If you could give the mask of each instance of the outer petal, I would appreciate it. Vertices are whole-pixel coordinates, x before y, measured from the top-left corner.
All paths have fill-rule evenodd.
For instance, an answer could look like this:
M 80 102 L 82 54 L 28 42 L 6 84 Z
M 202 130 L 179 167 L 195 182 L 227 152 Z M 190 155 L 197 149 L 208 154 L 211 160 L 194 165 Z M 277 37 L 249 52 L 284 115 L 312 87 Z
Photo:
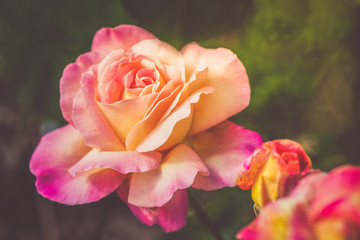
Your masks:
M 249 104 L 250 96 L 250 88 L 248 78 L 245 69 L 243 65 L 234 53 L 226 49 L 221 48 L 215 49 L 206 49 L 202 48 L 195 43 L 190 43 L 183 48 L 182 51 L 184 58 L 186 71 L 186 75 L 190 76 L 198 64 L 203 64 L 204 59 L 208 68 L 208 85 L 213 87 L 217 90 L 213 94 L 205 96 L 194 108 L 193 124 L 189 134 L 195 134 L 203 131 L 218 124 L 244 109 Z
M 30 167 L 31 171 L 37 178 L 36 185 L 39 193 L 45 197 L 51 200 L 71 205 L 85 203 L 95 201 L 107 195 L 115 190 L 123 180 L 124 176 L 116 171 L 107 169 L 100 169 L 84 172 L 74 177 L 69 174 L 67 170 L 84 156 L 90 149 L 85 145 L 82 137 L 70 124 L 51 132 L 43 136 L 30 161 Z
M 142 172 L 150 170 L 157 167 L 161 161 L 162 157 L 161 153 L 157 152 L 141 153 L 134 151 L 102 151 L 98 149 L 93 149 L 78 162 L 69 169 L 69 173 L 75 177 L 77 173 L 93 169 L 102 168 L 113 169 L 119 172 L 124 174 L 132 172 Z
M 84 144 L 84 140 L 77 130 L 71 125 L 67 125 L 57 129 L 48 133 L 42 137 L 40 142 L 34 152 L 31 158 L 30 163 L 30 169 L 32 173 L 36 176 L 40 175 L 42 172 L 52 170 L 62 169 L 66 169 L 70 167 L 77 162 L 91 150 L 91 149 Z
M 128 205 L 130 209 L 137 218 L 143 223 L 150 226 L 157 224 L 166 232 L 171 232 L 176 231 L 185 226 L 188 210 L 188 204 L 187 191 L 184 189 L 178 190 L 174 193 L 172 198 L 166 203 L 161 207 L 155 207 L 151 208 L 139 207 L 128 203 L 128 193 L 129 189 L 128 184 L 123 184 L 119 188 L 117 192 L 121 199 Z
M 195 177 L 198 172 L 207 173 L 209 172 L 197 154 L 192 149 L 185 145 L 178 145 L 169 152 L 158 168 L 142 173 L 133 173 L 130 184 L 129 196 L 128 201 L 133 205 L 145 207 L 161 207 L 172 198 L 174 192 L 180 189 L 184 189 L 190 186 L 193 182 Z
M 103 28 L 98 31 L 95 35 L 93 41 L 91 51 L 99 51 L 103 50 L 109 52 L 115 50 L 122 49 L 126 52 L 136 43 L 145 39 L 151 39 L 156 38 L 152 34 L 145 30 L 136 26 L 130 25 L 120 25 L 114 28 Z
M 248 130 L 229 121 L 224 121 L 224 122 L 206 132 L 200 133 L 189 138 L 189 141 L 192 147 L 199 155 L 203 160 L 210 172 L 210 176 L 203 176 L 198 174 L 192 186 L 192 187 L 207 190 L 215 190 L 227 186 L 231 187 L 235 185 L 236 178 L 241 168 L 243 161 L 251 155 L 255 149 L 261 145 L 262 141 L 261 137 L 258 133 Z
M 82 73 L 86 72 L 91 66 L 100 62 L 104 54 L 97 52 L 90 52 L 79 56 L 75 63 L 71 63 L 65 68 L 61 79 L 60 80 L 60 106 L 64 117 L 69 123 L 73 123 L 72 122 L 71 116 L 73 108 L 73 99 L 80 88 L 80 82 Z
M 256 149 L 252 155 L 244 161 L 243 166 L 240 170 L 236 183 L 240 188 L 246 190 L 250 189 L 253 185 L 256 176 L 261 167 L 265 164 L 266 160 L 270 157 L 271 151 L 267 151 L 268 149 L 263 146 L 259 147 L 261 148 Z
M 37 177 L 36 186 L 40 194 L 46 198 L 61 203 L 71 205 L 82 204 L 96 201 L 108 195 L 118 188 L 126 175 L 121 174 L 114 170 L 108 169 L 99 169 L 97 170 L 92 170 L 80 173 L 75 177 L 71 176 L 66 170 L 52 171 L 47 171 L 43 172 Z
M 95 73 L 90 71 L 82 75 L 83 76 L 81 89 L 78 93 L 74 99 L 74 109 L 72 114 L 72 118 L 76 127 L 84 138 L 87 145 L 94 148 L 98 148 L 104 150 L 117 150 L 121 151 L 125 149 L 124 145 L 119 140 L 112 129 L 100 110 L 95 99 L 96 99 L 96 84 L 97 82 Z

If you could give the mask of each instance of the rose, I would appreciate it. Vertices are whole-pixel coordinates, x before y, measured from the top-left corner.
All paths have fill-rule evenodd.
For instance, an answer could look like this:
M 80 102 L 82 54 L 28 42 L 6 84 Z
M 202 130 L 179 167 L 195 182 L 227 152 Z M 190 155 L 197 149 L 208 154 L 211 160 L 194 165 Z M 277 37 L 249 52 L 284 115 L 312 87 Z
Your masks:
M 237 56 L 227 49 L 205 49 L 194 43 L 187 44 L 180 52 L 166 43 L 162 42 L 146 31 L 135 26 L 123 25 L 114 28 L 104 28 L 98 31 L 93 40 L 91 51 L 80 56 L 77 60 L 66 67 L 60 82 L 60 104 L 63 115 L 69 124 L 43 136 L 31 159 L 30 168 L 33 174 L 37 177 L 36 184 L 38 192 L 51 200 L 71 205 L 96 201 L 116 190 L 119 196 L 142 222 L 149 225 L 158 224 L 166 231 L 175 231 L 185 224 L 188 206 L 186 188 L 191 187 L 207 190 L 213 190 L 228 186 L 234 186 L 235 179 L 243 160 L 251 154 L 261 143 L 261 137 L 256 133 L 227 121 L 227 118 L 239 112 L 248 105 L 250 90 L 247 76 L 244 68 Z
M 251 193 L 256 207 L 260 208 L 271 202 L 275 201 L 278 198 L 286 196 L 293 188 L 299 179 L 312 170 L 311 161 L 300 144 L 294 141 L 286 139 L 265 142 L 260 148 L 256 150 L 252 156 L 245 161 L 236 182 L 239 187 L 243 189 L 251 189 Z
M 350 166 L 343 166 L 337 168 L 330 172 L 326 178 L 322 182 L 317 189 L 315 196 L 307 212 L 309 224 L 312 228 L 316 239 L 360 239 L 360 167 Z
M 239 231 L 236 236 L 237 239 L 246 240 L 260 239 L 269 240 L 285 240 L 304 239 L 302 240 L 313 239 L 312 236 L 311 230 L 308 225 L 307 214 L 305 209 L 314 197 L 315 189 L 319 188 L 322 181 L 326 176 L 326 174 L 321 172 L 316 174 L 312 174 L 302 179 L 288 196 L 277 200 L 265 206 L 255 220 L 247 226 Z
M 262 239 L 266 240 L 273 239 L 313 239 L 317 240 L 328 239 L 359 239 L 360 235 L 360 174 L 360 168 L 352 166 L 343 166 L 335 169 L 328 174 L 320 172 L 317 172 L 303 178 L 289 195 L 266 206 L 252 223 L 237 233 L 237 239 L 247 240 L 248 239 Z

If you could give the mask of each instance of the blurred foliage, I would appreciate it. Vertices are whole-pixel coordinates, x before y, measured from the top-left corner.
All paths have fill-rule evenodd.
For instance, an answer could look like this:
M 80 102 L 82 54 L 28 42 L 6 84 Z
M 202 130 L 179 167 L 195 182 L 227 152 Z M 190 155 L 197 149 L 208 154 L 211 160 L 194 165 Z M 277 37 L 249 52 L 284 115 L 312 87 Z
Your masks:
M 114 26 L 126 23 L 144 27 L 162 40 L 166 41 L 180 49 L 189 42 L 196 41 L 206 48 L 226 47 L 235 52 L 243 62 L 247 70 L 252 88 L 252 99 L 249 107 L 231 119 L 237 123 L 262 134 L 264 140 L 279 138 L 288 138 L 296 140 L 303 144 L 313 161 L 315 167 L 327 170 L 345 163 L 359 164 L 360 123 L 360 80 L 360 1 L 352 0 L 303 0 L 200 0 L 196 1 L 184 0 L 167 1 L 163 0 L 106 0 L 102 2 L 76 1 L 15 0 L 0 2 L 0 189 L 2 193 L 0 201 L 0 239 L 200 239 L 211 239 L 209 233 L 195 217 L 194 212 L 190 212 L 187 226 L 178 232 L 165 235 L 157 227 L 149 228 L 139 223 L 114 194 L 95 204 L 73 207 L 60 205 L 41 198 L 36 192 L 33 178 L 28 169 L 28 160 L 42 133 L 64 124 L 58 103 L 59 95 L 58 83 L 64 67 L 79 55 L 90 50 L 91 40 L 95 32 L 103 26 Z M 233 239 L 236 232 L 253 218 L 252 205 L 249 192 L 234 188 L 210 192 L 191 190 L 226 239 Z

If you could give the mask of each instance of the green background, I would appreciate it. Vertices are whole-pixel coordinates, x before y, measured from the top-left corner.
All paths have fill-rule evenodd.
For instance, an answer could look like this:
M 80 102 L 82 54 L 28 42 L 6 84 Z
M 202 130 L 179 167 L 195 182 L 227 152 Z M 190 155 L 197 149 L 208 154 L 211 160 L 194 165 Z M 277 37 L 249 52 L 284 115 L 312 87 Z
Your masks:
M 59 80 L 65 66 L 75 60 L 77 56 L 90 50 L 92 37 L 97 30 L 105 26 L 114 27 L 120 24 L 134 24 L 146 29 L 162 40 L 180 49 L 187 43 L 195 41 L 208 48 L 226 47 L 236 53 L 247 69 L 252 90 L 251 102 L 248 108 L 231 119 L 238 124 L 259 132 L 265 141 L 280 138 L 288 138 L 301 142 L 316 167 L 326 171 L 343 164 L 359 164 L 360 146 L 360 80 L 360 0 L 303 0 L 206 0 L 192 1 L 140 0 L 70 1 L 20 0 L 0 1 L 0 234 L 0 239 L 42 239 L 46 240 L 73 239 L 213 239 L 207 230 L 196 218 L 191 209 L 186 227 L 175 233 L 165 234 L 157 227 L 146 227 L 139 222 L 115 194 L 95 203 L 72 207 L 51 202 L 38 195 L 34 186 L 35 178 L 28 170 L 29 159 L 42 134 L 65 124 L 59 108 Z M 190 190 L 226 239 L 234 239 L 236 232 L 254 218 L 250 193 L 236 188 L 228 188 L 210 192 Z

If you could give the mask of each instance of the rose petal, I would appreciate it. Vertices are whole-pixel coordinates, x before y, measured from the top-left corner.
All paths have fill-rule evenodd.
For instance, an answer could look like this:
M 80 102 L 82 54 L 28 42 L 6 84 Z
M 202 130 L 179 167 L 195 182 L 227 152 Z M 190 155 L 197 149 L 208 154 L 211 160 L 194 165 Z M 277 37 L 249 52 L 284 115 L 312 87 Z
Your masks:
M 343 219 L 339 218 L 325 218 L 313 223 L 312 227 L 314 234 L 313 238 L 309 238 L 307 239 L 326 240 L 346 240 L 350 239 L 353 240 L 357 240 L 360 238 L 359 225 L 358 226 L 351 224 Z
M 78 162 L 69 169 L 69 173 L 74 176 L 81 172 L 93 169 L 102 168 L 112 169 L 124 174 L 131 172 L 142 172 L 150 170 L 157 167 L 161 161 L 162 157 L 161 153 L 157 152 L 141 153 L 134 151 L 102 151 L 98 149 L 93 149 Z
M 126 150 L 124 146 L 119 140 L 100 110 L 95 100 L 96 90 L 96 74 L 87 72 L 83 76 L 81 90 L 77 94 L 74 99 L 74 109 L 72 114 L 72 118 L 76 127 L 84 138 L 87 145 L 94 148 L 98 148 L 104 150 L 116 150 L 121 151 Z
M 210 176 L 205 176 L 198 174 L 192 186 L 192 187 L 205 190 L 213 190 L 221 188 L 225 186 L 234 187 L 236 178 L 241 168 L 243 161 L 251 155 L 255 149 L 261 145 L 262 141 L 261 137 L 258 133 L 248 130 L 229 121 L 224 121 L 224 122 L 209 130 L 190 137 L 189 140 L 193 150 L 198 153 L 201 158 L 210 172 Z
M 260 146 L 259 148 L 254 151 L 254 153 L 245 160 L 242 167 L 239 172 L 239 175 L 236 182 L 237 186 L 238 186 L 242 189 L 246 190 L 250 189 L 253 185 L 256 175 L 261 167 L 265 164 L 271 153 L 271 151 L 267 151 L 268 149 L 263 146 Z
M 272 141 L 274 145 L 274 149 L 279 156 L 284 160 L 280 162 L 282 169 L 282 170 L 291 173 L 302 172 L 308 170 L 312 168 L 312 164 L 310 159 L 305 152 L 305 151 L 302 146 L 298 143 L 294 141 L 287 139 L 280 139 L 278 140 L 274 140 Z
M 158 102 L 152 109 L 149 114 L 147 111 L 145 118 L 137 123 L 131 130 L 128 135 L 126 141 L 126 148 L 129 150 L 135 150 L 138 145 L 150 134 L 152 130 L 156 127 L 164 113 L 168 108 L 181 90 L 181 86 L 179 86 L 174 89 L 171 88 L 171 94 L 168 96 L 164 95 L 163 99 Z M 166 85 L 163 90 L 168 89 Z M 161 91 L 160 96 L 164 94 Z M 155 103 L 157 100 L 155 98 Z
M 135 44 L 145 39 L 151 39 L 156 38 L 152 34 L 145 30 L 136 26 L 130 25 L 121 25 L 114 28 L 103 28 L 97 31 L 94 37 L 92 45 L 91 51 L 99 51 L 103 50 L 109 52 L 115 50 L 122 49 L 126 52 Z
M 82 73 L 88 71 L 89 67 L 100 62 L 104 55 L 100 52 L 90 52 L 79 56 L 75 63 L 71 63 L 67 65 L 60 80 L 60 105 L 62 112 L 63 116 L 69 123 L 73 124 L 71 117 L 72 112 L 73 108 L 73 99 L 80 88 L 80 82 Z
M 104 58 L 99 64 L 97 69 L 98 71 L 98 78 L 101 79 L 104 77 L 104 72 L 107 67 L 115 62 L 119 62 L 120 61 L 124 58 L 125 54 L 123 49 L 118 49 L 120 50 L 115 50 L 107 54 Z
M 208 85 L 213 87 L 217 90 L 213 94 L 204 96 L 202 100 L 194 107 L 193 122 L 189 134 L 196 134 L 216 125 L 244 109 L 248 105 L 250 98 L 250 88 L 248 78 L 245 69 L 243 65 L 234 53 L 226 49 L 221 48 L 215 49 L 206 49 L 202 48 L 195 43 L 190 43 L 183 48 L 182 51 L 184 58 L 187 76 L 194 70 L 198 64 L 203 65 L 202 61 L 205 60 L 208 70 Z
M 147 207 L 139 207 L 131 204 L 127 202 L 129 188 L 128 185 L 123 183 L 118 189 L 117 193 L 123 201 L 127 204 L 134 215 L 143 223 L 150 226 L 157 224 L 162 228 L 164 232 L 171 232 L 176 231 L 180 229 L 185 226 L 188 210 L 188 204 L 187 191 L 184 189 L 178 190 L 174 193 L 172 198 L 166 203 L 161 207 L 145 208 Z
M 82 204 L 96 201 L 108 195 L 117 189 L 123 180 L 125 176 L 112 169 L 98 169 L 96 170 L 92 170 L 80 173 L 75 177 L 71 176 L 66 170 L 52 171 L 44 171 L 37 177 L 36 186 L 39 193 L 46 198 L 61 203 L 69 205 Z
M 325 218 L 338 218 L 358 224 L 360 227 L 360 167 L 344 166 L 335 169 L 329 173 L 327 177 L 323 181 L 323 183 L 316 192 L 316 195 L 311 207 L 310 217 L 313 221 Z
M 121 97 L 124 87 L 122 83 L 118 78 L 120 64 L 125 61 L 124 59 L 124 53 L 122 49 L 119 49 L 108 54 L 99 64 L 97 68 L 97 74 L 98 84 L 97 88 L 98 94 L 98 98 L 101 102 L 112 103 L 119 100 Z
M 49 170 L 66 169 L 70 167 L 78 161 L 90 151 L 91 149 L 85 145 L 84 140 L 77 130 L 71 125 L 67 125 L 57 129 L 48 133 L 42 137 L 30 160 L 30 169 L 32 173 L 36 176 L 42 173 L 41 172 Z
M 98 106 L 104 114 L 108 122 L 121 141 L 125 143 L 127 136 L 135 124 L 139 122 L 144 118 L 145 114 L 150 106 L 153 102 L 157 95 L 158 94 L 150 94 L 142 96 L 136 98 L 124 100 L 109 104 L 98 102 Z
M 71 205 L 85 203 L 99 200 L 115 190 L 123 180 L 124 175 L 112 170 L 108 170 L 98 169 L 94 171 L 88 171 L 73 177 L 68 173 L 67 169 L 81 159 L 90 149 L 85 145 L 82 136 L 70 125 L 66 126 L 55 130 L 43 136 L 38 146 L 34 152 L 30 161 L 30 168 L 32 173 L 37 177 L 36 186 L 39 193 L 43 196 L 51 200 Z
M 315 189 L 317 190 L 322 187 L 322 184 L 327 175 L 327 173 L 322 172 L 313 170 L 315 171 L 311 172 L 299 181 L 296 186 L 287 197 L 288 198 L 296 199 L 296 201 L 300 202 L 306 205 L 313 201 L 314 198 L 316 193 Z
M 135 45 L 131 48 L 134 52 L 144 55 L 154 60 L 158 60 L 162 64 L 176 67 L 177 70 L 181 72 L 182 79 L 184 82 L 185 73 L 185 69 L 183 57 L 180 52 L 170 45 L 157 39 L 148 39 L 140 42 Z M 166 72 L 166 69 L 161 70 Z M 160 67 L 159 64 L 156 65 Z M 165 76 L 167 74 L 162 74 Z M 169 80 L 171 79 L 167 79 L 167 81 Z
M 305 206 L 291 199 L 280 199 L 264 208 L 256 219 L 250 224 L 237 233 L 236 238 L 242 240 L 265 239 L 263 240 L 284 239 L 314 239 L 306 217 Z
M 146 114 L 146 116 L 150 115 L 155 107 L 158 107 L 158 103 L 164 99 L 169 97 L 172 93 L 174 95 L 173 93 L 176 88 L 183 86 L 181 79 L 177 78 L 168 82 L 161 90 L 154 101 L 151 106 L 148 110 Z M 177 97 L 177 95 L 174 96 Z
M 169 152 L 158 168 L 142 173 L 133 173 L 130 184 L 129 196 L 128 201 L 133 205 L 145 207 L 161 207 L 172 198 L 174 192 L 180 189 L 184 189 L 191 186 L 197 173 L 201 171 L 204 175 L 208 173 L 207 169 L 200 158 L 192 149 L 185 145 L 182 144 L 177 146 Z
M 194 72 L 194 79 L 187 82 L 182 88 L 180 92 L 176 97 L 164 114 L 161 119 L 160 121 L 161 121 L 168 117 L 173 111 L 176 108 L 183 104 L 185 100 L 189 98 L 189 96 L 190 96 L 198 91 L 202 88 L 207 87 L 206 82 L 207 72 L 207 68 Z
M 187 134 L 187 132 L 191 125 L 192 115 L 192 105 L 198 102 L 201 95 L 213 94 L 214 90 L 212 87 L 205 87 L 200 89 L 191 96 L 185 101 L 166 118 L 155 127 L 150 134 L 148 134 L 144 140 L 137 146 L 136 151 L 143 152 L 152 151 L 156 149 L 160 150 L 164 150 L 168 149 L 178 143 L 182 141 Z

